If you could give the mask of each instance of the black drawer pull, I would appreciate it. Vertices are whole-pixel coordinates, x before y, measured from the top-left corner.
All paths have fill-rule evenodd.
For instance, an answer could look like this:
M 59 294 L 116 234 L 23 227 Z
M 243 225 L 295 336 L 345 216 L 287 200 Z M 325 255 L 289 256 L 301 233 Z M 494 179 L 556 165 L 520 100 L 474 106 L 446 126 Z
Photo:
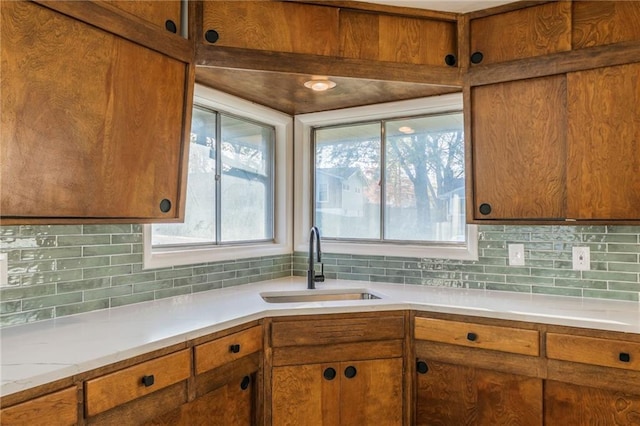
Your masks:
M 212 44 L 217 42 L 219 38 L 219 33 L 215 30 L 211 30 L 213 29 L 206 31 L 205 35 L 205 39 L 210 43 L 212 43 Z
M 152 386 L 155 382 L 154 375 L 147 375 L 143 376 L 141 381 L 144 386 L 147 387 Z
M 478 51 L 479 52 L 475 52 L 471 55 L 470 60 L 472 64 L 478 64 L 482 62 L 483 58 L 484 58 L 483 53 Z
M 477 334 L 472 332 L 468 332 L 470 333 L 467 333 L 467 340 L 472 341 L 472 342 L 477 340 Z
M 619 360 L 626 363 L 630 362 L 631 358 L 629 353 L 627 353 L 621 352 L 619 355 Z
M 170 32 L 173 33 L 177 33 L 177 27 L 174 21 L 170 20 L 167 20 L 165 23 L 165 29 Z
M 422 361 L 418 361 L 416 367 L 418 373 L 421 374 L 426 374 L 428 371 L 428 366 L 426 362 Z
M 333 380 L 336 376 L 336 372 L 334 368 L 326 368 L 323 373 L 323 377 L 327 380 Z
M 240 345 L 238 344 L 232 344 L 234 345 L 230 345 L 229 350 L 232 353 L 239 353 L 240 351 Z
M 452 54 L 449 54 L 445 56 L 445 64 L 452 67 L 455 66 L 456 66 L 457 60 L 456 56 Z
M 350 379 L 356 376 L 357 372 L 357 369 L 353 366 L 348 366 L 345 370 L 344 374 L 345 374 L 346 377 Z
M 479 210 L 482 215 L 487 215 L 491 213 L 492 209 L 491 205 L 486 203 L 484 203 L 479 206 Z

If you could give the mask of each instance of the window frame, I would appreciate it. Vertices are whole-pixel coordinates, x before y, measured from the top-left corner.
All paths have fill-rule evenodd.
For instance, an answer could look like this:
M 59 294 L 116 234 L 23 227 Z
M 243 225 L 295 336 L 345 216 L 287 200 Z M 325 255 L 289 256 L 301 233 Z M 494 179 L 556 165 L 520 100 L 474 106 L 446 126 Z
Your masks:
M 305 251 L 308 243 L 308 232 L 313 222 L 313 199 L 314 195 L 313 180 L 314 166 L 312 132 L 312 128 L 376 120 L 395 119 L 404 117 L 443 113 L 463 110 L 461 93 L 446 95 L 337 110 L 299 115 L 294 116 L 294 137 L 296 141 L 294 178 L 300 184 L 296 188 L 296 195 L 294 209 L 294 246 L 296 251 Z M 344 240 L 323 240 L 323 252 L 364 255 L 387 255 L 392 246 L 394 256 L 426 258 L 435 258 L 461 260 L 478 260 L 478 231 L 476 225 L 466 225 L 466 245 L 416 243 L 411 241 L 393 242 L 379 242 Z
M 152 224 L 143 225 L 143 269 L 149 269 L 229 260 L 253 257 L 287 254 L 292 253 L 293 243 L 292 215 L 293 195 L 293 172 L 290 166 L 293 161 L 293 117 L 274 110 L 201 85 L 196 83 L 194 93 L 194 103 L 225 114 L 269 125 L 275 127 L 274 184 L 274 231 L 273 240 L 266 241 L 244 242 L 205 246 L 182 246 L 152 247 Z

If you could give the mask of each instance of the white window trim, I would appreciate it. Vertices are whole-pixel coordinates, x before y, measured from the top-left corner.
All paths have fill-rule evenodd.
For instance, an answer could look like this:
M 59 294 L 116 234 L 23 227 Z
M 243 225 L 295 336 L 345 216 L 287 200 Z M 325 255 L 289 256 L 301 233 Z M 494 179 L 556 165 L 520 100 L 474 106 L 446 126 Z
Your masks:
M 360 121 L 384 119 L 462 110 L 462 94 L 450 94 L 440 96 L 337 110 L 315 113 L 296 115 L 294 123 L 296 147 L 294 176 L 296 184 L 296 194 L 294 208 L 294 246 L 296 251 L 306 251 L 308 247 L 308 236 L 312 221 L 312 202 L 313 190 L 311 186 L 311 128 Z M 323 240 L 322 248 L 323 252 L 365 255 L 389 255 L 405 257 L 450 259 L 461 260 L 478 260 L 478 233 L 476 225 L 467 225 L 467 247 L 413 245 L 409 244 L 340 242 L 339 241 Z
M 209 107 L 215 110 L 243 117 L 274 126 L 276 130 L 275 165 L 275 189 L 274 242 L 235 245 L 215 246 L 203 248 L 152 248 L 151 225 L 143 225 L 143 269 L 149 269 L 255 257 L 288 254 L 292 252 L 293 242 L 292 217 L 293 193 L 293 174 L 291 165 L 293 158 L 293 117 L 274 110 L 201 85 L 195 85 L 194 103 Z

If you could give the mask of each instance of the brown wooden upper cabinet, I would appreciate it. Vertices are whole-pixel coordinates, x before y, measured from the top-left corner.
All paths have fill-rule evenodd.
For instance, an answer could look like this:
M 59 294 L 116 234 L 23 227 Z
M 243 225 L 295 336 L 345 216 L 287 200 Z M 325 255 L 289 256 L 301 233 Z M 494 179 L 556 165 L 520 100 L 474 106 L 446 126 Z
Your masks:
M 553 2 L 495 15 L 470 20 L 470 59 L 472 65 L 486 65 L 514 60 L 527 58 L 571 50 L 571 2 Z
M 43 4 L 21 1 L 2 3 L 2 87 L 1 172 L 2 192 L 1 211 L 3 223 L 36 223 L 83 222 L 104 220 L 133 222 L 170 221 L 180 219 L 183 210 L 185 175 L 183 163 L 187 158 L 193 84 L 193 48 L 184 38 L 140 20 L 132 19 L 129 13 L 98 2 L 53 2 Z
M 471 88 L 472 179 L 473 185 L 473 219 L 561 219 L 566 217 L 566 173 L 565 169 L 566 155 L 566 79 L 564 75 L 479 86 Z
M 440 66 L 455 65 L 457 49 L 457 27 L 454 21 L 378 13 L 328 6 L 275 1 L 220 1 L 212 2 L 204 1 L 203 6 L 203 32 L 201 42 L 209 45 L 267 51 L 295 53 L 350 58 L 386 62 Z
M 636 40 L 640 40 L 640 1 L 572 1 L 573 15 L 572 41 L 574 49 L 605 45 Z
M 146 0 L 125 1 L 119 0 L 101 0 L 112 6 L 120 9 L 137 17 L 145 20 L 170 32 L 180 34 L 181 28 L 181 0 L 164 0 L 160 1 Z
M 552 76 L 479 86 L 470 88 L 471 106 L 471 159 L 473 190 L 472 220 L 568 220 L 640 221 L 640 123 L 638 106 L 640 102 L 640 63 L 573 72 Z

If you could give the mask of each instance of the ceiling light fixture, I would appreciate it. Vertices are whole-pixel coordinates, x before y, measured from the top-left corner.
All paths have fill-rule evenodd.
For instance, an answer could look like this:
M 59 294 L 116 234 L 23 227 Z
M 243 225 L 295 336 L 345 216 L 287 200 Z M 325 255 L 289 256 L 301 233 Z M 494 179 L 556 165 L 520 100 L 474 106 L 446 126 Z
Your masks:
M 398 128 L 399 131 L 405 134 L 411 134 L 415 133 L 415 130 L 412 128 L 408 126 L 403 126 Z
M 336 83 L 332 81 L 325 77 L 320 78 L 314 78 L 311 80 L 304 82 L 304 86 L 314 91 L 325 91 L 335 87 Z

